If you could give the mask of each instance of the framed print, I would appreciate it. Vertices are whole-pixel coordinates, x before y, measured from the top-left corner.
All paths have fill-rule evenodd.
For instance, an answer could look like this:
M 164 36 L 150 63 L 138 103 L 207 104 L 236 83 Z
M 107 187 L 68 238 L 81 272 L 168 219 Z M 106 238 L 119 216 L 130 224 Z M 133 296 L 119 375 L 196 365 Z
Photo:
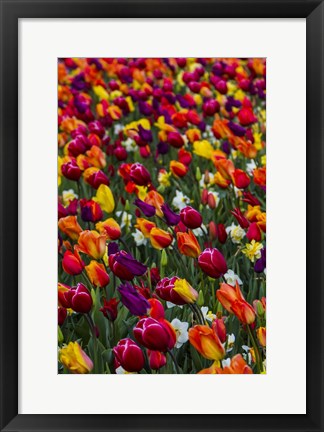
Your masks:
M 323 392 L 322 250 L 323 43 L 323 2 L 262 2 L 111 2 L 1 1 L 1 279 L 1 430 L 201 430 L 323 430 L 321 404 Z

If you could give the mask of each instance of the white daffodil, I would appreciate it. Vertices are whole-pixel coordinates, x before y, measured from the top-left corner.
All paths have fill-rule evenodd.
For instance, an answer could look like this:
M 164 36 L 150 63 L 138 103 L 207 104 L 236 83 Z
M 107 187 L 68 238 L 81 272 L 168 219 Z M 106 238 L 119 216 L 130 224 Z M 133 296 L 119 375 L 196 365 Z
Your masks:
M 119 366 L 119 367 L 115 369 L 116 374 L 134 374 L 134 372 L 129 372 L 125 370 L 122 366 Z
M 246 345 L 242 345 L 242 349 L 246 352 L 242 354 L 242 355 L 246 362 L 250 365 L 252 364 L 252 361 L 251 348 Z
M 184 307 L 181 305 L 177 305 L 169 301 L 166 301 L 166 305 L 168 309 L 169 307 L 169 309 L 177 306 L 178 307 L 182 309 Z
M 245 236 L 245 232 L 239 225 L 235 225 L 234 223 L 225 229 L 228 235 L 230 235 L 231 239 L 234 244 L 239 244 L 244 236 Z
M 235 342 L 235 335 L 232 333 L 227 336 L 226 346 L 227 346 L 226 352 L 229 352 L 233 350 Z
M 194 234 L 196 237 L 200 237 L 204 235 L 204 233 L 205 232 L 207 232 L 207 228 L 206 225 L 202 224 L 200 225 L 202 226 L 192 230 Z M 204 230 L 204 232 L 202 231 Z
M 121 222 L 120 227 L 122 228 L 126 226 L 127 227 L 131 226 L 131 223 L 132 215 L 124 211 L 119 211 L 115 213 L 118 218 L 121 216 Z
M 140 230 L 136 229 L 135 233 L 132 233 L 132 235 L 137 246 L 146 245 L 147 243 L 147 239 Z
M 173 206 L 178 209 L 181 210 L 187 206 L 190 202 L 190 198 L 186 196 L 180 191 L 176 190 L 176 196 L 173 198 L 172 203 Z
M 68 189 L 70 190 L 64 190 L 62 193 L 62 197 L 64 206 L 70 205 L 69 204 L 70 202 L 78 198 L 78 196 L 74 191 L 73 189 Z
M 180 348 L 184 343 L 188 341 L 188 329 L 189 325 L 188 322 L 182 322 L 178 319 L 176 318 L 172 320 L 171 324 L 175 330 L 177 339 L 176 344 L 176 348 Z
M 213 311 L 209 311 L 207 306 L 202 306 L 201 309 L 204 319 L 207 320 L 211 322 L 215 320 L 216 319 L 216 315 L 211 312 Z
M 122 124 L 118 123 L 114 125 L 114 134 L 116 135 L 120 134 L 118 133 L 124 130 L 124 126 Z
M 253 174 L 253 170 L 257 167 L 254 160 L 253 159 L 248 163 L 246 165 L 246 171 L 251 177 Z
M 223 368 L 227 366 L 228 367 L 230 367 L 231 363 L 231 359 L 229 358 L 225 359 L 223 359 L 222 362 L 222 366 Z
M 224 278 L 225 278 L 227 283 L 230 285 L 235 286 L 237 281 L 239 285 L 242 285 L 243 282 L 241 280 L 238 275 L 235 274 L 233 270 L 229 269 L 228 269 L 227 273 L 224 274 Z
M 127 138 L 126 140 L 122 142 L 122 146 L 128 151 L 126 152 L 133 152 L 137 150 L 137 145 L 131 138 Z

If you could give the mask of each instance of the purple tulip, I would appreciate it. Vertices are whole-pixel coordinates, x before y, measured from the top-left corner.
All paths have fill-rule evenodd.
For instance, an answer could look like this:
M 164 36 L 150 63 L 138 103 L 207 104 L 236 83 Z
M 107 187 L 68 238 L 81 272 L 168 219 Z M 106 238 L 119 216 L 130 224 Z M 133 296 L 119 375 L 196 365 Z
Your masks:
M 241 137 L 245 135 L 246 131 L 246 129 L 238 124 L 233 122 L 228 122 L 228 126 L 235 135 Z
M 142 315 L 146 315 L 150 305 L 146 298 L 139 293 L 129 282 L 124 283 L 126 284 L 122 284 L 117 288 L 121 296 L 121 301 L 123 305 L 127 307 L 131 313 L 131 314 L 139 316 Z
M 161 207 L 161 209 L 164 215 L 164 218 L 167 224 L 171 226 L 176 225 L 180 222 L 180 215 L 177 214 L 171 210 L 171 209 L 166 202 Z
M 155 215 L 156 213 L 156 211 L 155 207 L 139 199 L 137 199 L 134 201 L 134 205 L 136 205 L 143 213 L 146 217 L 151 217 Z
M 262 273 L 266 267 L 266 248 L 263 248 L 261 251 L 261 256 L 256 262 L 254 267 L 254 271 L 258 273 Z
M 144 128 L 140 125 L 138 127 L 138 132 L 140 136 L 140 137 L 143 141 L 149 143 L 147 142 L 152 142 L 152 138 L 153 139 L 151 130 L 148 130 Z

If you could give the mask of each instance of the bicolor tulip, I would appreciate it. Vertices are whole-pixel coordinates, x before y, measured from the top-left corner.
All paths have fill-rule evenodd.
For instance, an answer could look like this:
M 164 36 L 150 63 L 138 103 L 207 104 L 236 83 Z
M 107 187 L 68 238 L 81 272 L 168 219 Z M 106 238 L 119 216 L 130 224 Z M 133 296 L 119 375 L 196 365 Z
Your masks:
M 176 281 L 180 280 L 181 279 L 176 276 L 175 276 L 171 278 L 166 277 L 160 280 L 157 285 L 156 288 L 156 292 L 159 297 L 166 301 L 172 302 L 173 303 L 177 305 L 182 305 L 186 304 L 186 302 L 174 289 L 174 285 Z
M 192 346 L 204 357 L 210 360 L 221 360 L 225 354 L 225 350 L 221 341 L 215 331 L 206 325 L 197 325 L 189 329 L 189 340 Z
M 100 185 L 109 185 L 109 180 L 107 176 L 104 172 L 99 169 L 95 167 L 90 167 L 84 171 L 83 175 L 85 182 L 91 186 L 95 189 L 98 189 Z
M 182 254 L 193 258 L 197 258 L 201 252 L 201 249 L 197 239 L 191 230 L 187 233 L 188 232 L 177 232 L 177 242 L 179 250 Z
M 151 205 L 155 207 L 157 216 L 162 217 L 163 215 L 163 211 L 162 213 L 161 207 L 164 202 L 164 200 L 163 196 L 156 191 L 155 190 L 151 190 L 145 197 L 144 200 L 146 203 Z
M 151 350 L 159 351 L 164 352 L 173 348 L 176 342 L 176 335 L 175 331 L 171 325 L 167 320 L 163 319 L 158 320 L 148 317 L 149 318 L 144 318 L 139 321 L 134 328 L 133 332 L 136 339 L 140 344 Z
M 173 236 L 169 233 L 166 231 L 156 227 L 155 227 L 151 229 L 150 234 L 150 239 L 152 246 L 156 249 L 160 250 L 166 248 L 171 244 L 173 240 Z
M 195 302 L 198 298 L 198 292 L 188 283 L 186 279 L 178 279 L 174 282 L 174 286 L 173 291 L 178 294 L 183 301 L 187 304 L 191 304 Z
M 195 229 L 201 226 L 202 222 L 202 217 L 200 213 L 195 209 L 190 206 L 187 206 L 181 210 L 180 213 L 180 218 L 182 222 L 183 222 L 185 226 L 191 229 Z
M 143 218 L 137 218 L 135 227 L 137 228 L 143 233 L 144 237 L 149 238 L 150 236 L 150 232 L 154 227 L 155 229 L 156 225 L 155 223 Z
M 85 269 L 90 280 L 92 284 L 92 285 L 102 287 L 107 286 L 110 280 L 108 273 L 107 273 L 104 265 L 94 260 L 92 260 L 85 268 Z
M 219 288 L 216 293 L 217 298 L 225 309 L 229 312 L 236 315 L 241 322 L 245 324 L 252 324 L 255 320 L 255 312 L 252 306 L 245 300 L 243 295 L 240 289 L 238 282 L 236 280 L 236 286 L 234 287 L 230 285 L 225 283 L 221 283 Z
M 144 366 L 145 361 L 143 352 L 140 348 L 133 340 L 129 338 L 125 338 L 120 340 L 117 345 L 113 348 L 113 352 L 118 363 L 128 372 L 139 372 Z
M 103 213 L 100 206 L 96 201 L 83 199 L 81 200 L 80 201 L 81 213 L 81 217 L 83 221 L 90 222 L 94 222 L 94 223 L 99 221 L 102 219 Z
M 173 160 L 170 163 L 170 170 L 174 176 L 179 177 L 184 177 L 187 173 L 189 169 L 187 166 L 180 162 Z
M 226 273 L 227 269 L 227 265 L 225 260 L 223 256 L 219 250 L 215 248 L 207 248 L 198 256 L 198 263 L 201 269 L 209 276 L 213 278 L 219 278 Z
M 109 218 L 104 221 L 96 223 L 96 228 L 99 232 L 101 234 L 105 236 L 107 240 L 116 240 L 120 238 L 121 234 L 121 230 L 120 226 L 116 221 L 116 220 L 112 218 Z
M 59 360 L 71 373 L 76 374 L 85 374 L 91 372 L 93 368 L 93 362 L 88 356 L 82 349 L 78 343 L 79 342 L 71 342 L 67 345 L 62 347 L 59 352 Z
M 84 230 L 80 235 L 78 240 L 79 250 L 97 260 L 102 258 L 106 251 L 106 237 L 93 230 Z
M 257 336 L 259 342 L 262 347 L 266 347 L 266 328 L 264 327 L 259 327 L 256 332 Z

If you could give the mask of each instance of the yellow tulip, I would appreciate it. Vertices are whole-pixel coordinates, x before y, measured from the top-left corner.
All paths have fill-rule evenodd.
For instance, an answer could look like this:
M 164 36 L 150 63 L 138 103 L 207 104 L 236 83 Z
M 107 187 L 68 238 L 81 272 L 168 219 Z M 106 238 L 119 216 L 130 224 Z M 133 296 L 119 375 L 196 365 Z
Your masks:
M 107 185 L 101 184 L 98 189 L 96 195 L 97 196 L 92 199 L 95 201 L 100 205 L 102 210 L 108 213 L 110 213 L 114 210 L 115 206 L 115 200 L 110 188 Z
M 93 362 L 81 348 L 77 342 L 71 342 L 67 345 L 60 349 L 59 356 L 60 361 L 71 373 L 76 374 L 85 374 L 90 372 L 93 368 Z

